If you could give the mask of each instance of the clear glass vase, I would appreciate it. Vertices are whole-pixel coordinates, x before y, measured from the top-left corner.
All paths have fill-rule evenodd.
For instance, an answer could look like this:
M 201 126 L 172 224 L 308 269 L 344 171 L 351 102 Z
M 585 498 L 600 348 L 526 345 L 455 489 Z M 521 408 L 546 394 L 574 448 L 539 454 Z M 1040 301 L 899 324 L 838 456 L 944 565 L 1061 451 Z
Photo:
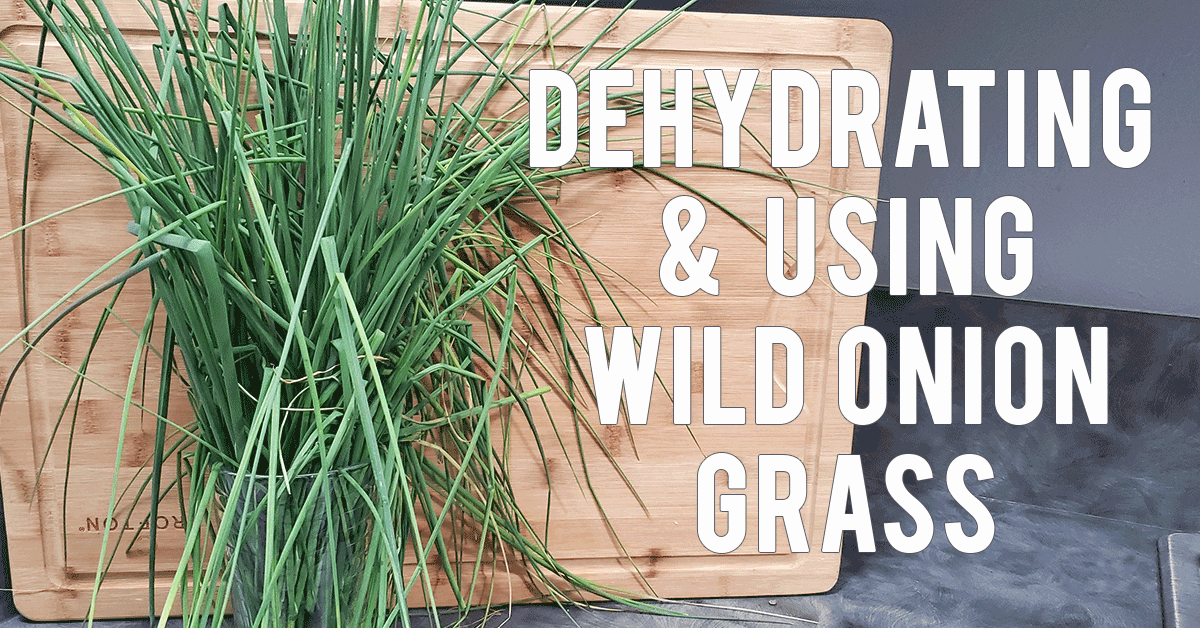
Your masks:
M 223 506 L 222 518 L 233 518 L 226 549 L 232 592 L 232 617 L 224 625 L 239 628 L 324 628 L 361 626 L 367 618 L 359 616 L 365 606 L 360 585 L 373 517 L 367 505 L 371 486 L 366 465 L 331 472 L 322 483 L 317 474 L 297 476 L 285 483 L 282 477 L 276 478 L 274 511 L 268 509 L 269 478 L 256 474 L 243 478 L 238 496 L 230 497 L 236 474 L 222 470 L 218 488 Z

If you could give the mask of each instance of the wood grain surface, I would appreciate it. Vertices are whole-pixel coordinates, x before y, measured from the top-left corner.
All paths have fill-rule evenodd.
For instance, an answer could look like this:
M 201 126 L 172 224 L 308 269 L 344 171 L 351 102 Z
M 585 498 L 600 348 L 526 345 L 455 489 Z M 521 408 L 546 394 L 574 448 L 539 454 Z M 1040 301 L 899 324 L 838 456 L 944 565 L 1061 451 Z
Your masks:
M 549 478 L 526 427 L 512 443 L 514 484 L 535 525 L 549 519 L 549 545 L 566 566 L 593 580 L 652 598 L 794 594 L 824 591 L 836 583 L 840 554 L 820 552 L 835 457 L 850 452 L 852 428 L 837 409 L 837 342 L 844 331 L 863 322 L 865 299 L 840 296 L 829 287 L 825 266 L 844 263 L 853 277 L 858 267 L 829 234 L 827 220 L 830 205 L 847 193 L 875 196 L 879 170 L 864 168 L 852 141 L 849 168 L 831 168 L 829 121 L 821 120 L 821 151 L 810 165 L 786 173 L 809 184 L 795 186 L 744 172 L 701 166 L 721 163 L 721 131 L 714 112 L 697 108 L 692 169 L 667 166 L 662 171 L 702 191 L 753 226 L 741 225 L 706 200 L 707 224 L 694 246 L 720 249 L 713 276 L 720 281 L 720 296 L 672 297 L 660 284 L 657 270 L 667 248 L 661 209 L 684 189 L 631 170 L 606 170 L 568 181 L 555 205 L 584 247 L 607 267 L 614 295 L 636 337 L 645 325 L 664 328 L 648 424 L 602 426 L 592 405 L 581 440 L 593 486 L 612 527 L 606 526 L 592 497 L 579 480 L 581 453 L 573 444 L 576 427 L 560 395 L 548 395 L 553 422 L 540 415 L 542 438 L 558 429 L 572 444 L 547 448 Z M 122 414 L 121 395 L 129 383 L 135 336 L 145 317 L 148 285 L 135 279 L 125 290 L 88 369 L 77 413 L 60 414 L 73 374 L 59 362 L 77 368 L 106 297 L 95 300 L 52 332 L 18 377 L 0 419 L 0 464 L 14 595 L 21 614 L 36 620 L 81 619 L 90 601 L 108 509 Z M 878 79 L 885 106 L 892 40 L 882 24 L 861 20 L 686 13 L 618 66 L 635 69 L 660 68 L 669 87 L 673 68 L 692 68 L 696 96 L 708 97 L 702 70 L 722 69 L 731 85 L 742 67 L 762 71 L 744 123 L 742 167 L 769 171 L 767 153 L 751 135 L 769 145 L 769 70 L 793 67 L 811 72 L 822 89 L 822 112 L 829 111 L 830 71 L 841 68 L 867 69 Z M 5 250 L 0 288 L 0 336 L 6 341 L 104 262 L 134 242 L 124 229 L 130 212 L 119 197 L 47 219 L 20 237 L 0 241 Z M 25 218 L 21 203 L 27 107 L 0 106 L 6 231 L 115 189 L 104 173 L 43 130 L 34 132 Z M 772 452 L 801 458 L 809 480 L 802 515 L 811 552 L 760 554 L 757 549 L 755 458 Z M 782 196 L 790 219 L 796 195 L 816 198 L 816 282 L 804 295 L 777 296 L 765 282 L 764 259 L 765 198 Z M 754 329 L 767 324 L 794 328 L 804 341 L 804 411 L 787 426 L 754 425 Z M 713 554 L 697 540 L 696 472 L 706 454 L 733 453 L 747 466 L 749 510 L 746 542 L 730 554 Z M 147 613 L 147 535 L 138 529 L 147 507 L 124 494 L 108 545 L 113 561 L 98 604 L 99 617 L 138 616 Z M 748 407 L 748 425 L 703 425 L 703 363 L 700 338 L 704 326 L 720 326 L 722 405 Z M 672 424 L 672 326 L 692 326 L 692 426 Z M 40 31 L 25 8 L 8 0 L 0 8 L 0 39 L 24 59 L 35 59 Z M 153 448 L 154 420 L 135 407 L 128 415 L 119 477 L 131 481 Z M 177 499 L 169 498 L 157 523 L 160 591 L 180 554 L 182 531 Z M 497 602 L 530 597 L 529 585 L 518 567 L 497 559 L 498 575 L 479 590 Z M 559 54 L 583 45 L 603 29 L 616 12 L 592 10 L 554 41 Z M 657 12 L 631 11 L 603 37 L 596 57 L 616 49 L 662 16 Z M 135 47 L 146 52 L 156 36 L 138 24 L 136 1 L 110 2 Z M 610 148 L 642 149 L 640 123 L 610 132 Z M 134 377 L 135 397 L 153 408 L 157 384 Z M 176 393 L 172 422 L 188 422 L 185 396 Z M 873 227 L 851 220 L 854 236 L 870 245 Z M 608 339 L 619 320 L 608 306 L 600 311 Z M 0 367 L 8 374 L 20 345 L 0 356 Z M 551 23 L 568 9 L 539 8 L 547 17 Z M 586 319 L 581 316 L 574 327 L 581 350 Z M 666 135 L 663 160 L 672 160 L 673 137 Z M 579 299 L 581 286 L 564 286 L 564 297 Z M 791 111 L 794 126 L 801 116 L 798 97 Z M 873 129 L 882 141 L 883 111 Z M 27 304 L 20 299 L 22 281 L 29 285 Z M 787 548 L 781 520 L 776 535 Z M 50 50 L 48 65 L 61 63 Z

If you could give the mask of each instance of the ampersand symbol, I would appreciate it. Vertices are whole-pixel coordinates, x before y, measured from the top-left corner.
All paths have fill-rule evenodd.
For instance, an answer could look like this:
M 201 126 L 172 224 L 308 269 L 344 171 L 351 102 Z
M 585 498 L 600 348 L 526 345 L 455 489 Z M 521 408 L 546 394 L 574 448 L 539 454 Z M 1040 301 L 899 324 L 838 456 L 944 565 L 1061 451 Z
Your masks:
M 663 210 L 662 219 L 665 235 L 670 244 L 660 263 L 659 273 L 662 286 L 672 295 L 680 297 L 689 296 L 700 290 L 712 295 L 718 295 L 719 281 L 711 276 L 719 252 L 716 248 L 702 247 L 699 257 L 694 256 L 690 248 L 704 227 L 706 219 L 705 209 L 699 201 L 691 196 L 681 195 L 671 200 Z M 685 209 L 689 215 L 687 223 L 681 228 L 679 223 L 680 215 Z M 676 277 L 676 266 L 682 268 L 687 277 L 681 280 Z

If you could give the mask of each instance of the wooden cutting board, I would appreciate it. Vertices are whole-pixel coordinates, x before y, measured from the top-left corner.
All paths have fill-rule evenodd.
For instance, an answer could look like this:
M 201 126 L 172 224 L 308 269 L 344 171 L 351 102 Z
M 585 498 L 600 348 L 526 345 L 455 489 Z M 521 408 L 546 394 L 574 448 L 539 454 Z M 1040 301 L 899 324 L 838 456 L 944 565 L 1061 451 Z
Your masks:
M 647 425 L 601 426 L 594 405 L 586 419 L 596 435 L 582 441 L 593 484 L 612 527 L 606 527 L 595 504 L 576 479 L 580 452 L 572 447 L 548 451 L 549 479 L 526 431 L 513 443 L 514 483 L 535 524 L 549 517 L 549 546 L 565 566 L 590 579 L 646 596 L 691 597 L 798 594 L 825 591 L 836 582 L 840 554 L 820 552 L 835 457 L 850 452 L 852 428 L 837 409 L 837 343 L 844 331 L 863 322 L 865 299 L 840 296 L 829 287 L 825 266 L 844 263 L 852 277 L 858 266 L 828 235 L 828 208 L 847 193 L 872 197 L 877 191 L 879 169 L 864 168 L 852 141 L 849 168 L 832 168 L 829 121 L 821 120 L 821 150 L 812 164 L 786 173 L 807 183 L 792 188 L 775 180 L 732 170 L 666 167 L 662 171 L 705 192 L 760 231 L 765 228 L 765 198 L 783 196 L 789 217 L 797 195 L 816 198 L 816 283 L 797 298 L 776 296 L 765 281 L 763 240 L 706 201 L 708 223 L 692 248 L 718 247 L 719 296 L 672 297 L 661 285 L 657 269 L 668 247 L 662 224 L 662 208 L 683 189 L 629 170 L 611 170 L 569 180 L 555 205 L 583 246 L 610 269 L 618 303 L 638 338 L 646 325 L 664 328 L 655 389 Z M 135 333 L 145 315 L 147 284 L 137 280 L 127 288 L 88 369 L 77 417 L 68 412 L 53 436 L 73 373 L 55 362 L 77 365 L 89 346 L 94 320 L 108 300 L 100 297 L 53 332 L 16 380 L 0 421 L 0 463 L 14 596 L 21 614 L 36 620 L 81 619 L 90 601 L 105 526 L 114 530 L 108 549 L 114 558 L 97 607 L 101 617 L 138 616 L 147 613 L 147 535 L 138 529 L 147 507 L 125 494 L 113 522 L 106 521 L 122 412 L 119 396 L 128 385 Z M 882 142 L 891 47 L 890 33 L 879 23 L 861 20 L 688 13 L 644 44 L 619 66 L 634 69 L 639 87 L 643 67 L 661 69 L 669 86 L 673 68 L 692 68 L 696 96 L 708 97 L 702 70 L 721 69 L 732 86 L 739 68 L 761 70 L 745 121 L 745 129 L 769 144 L 770 69 L 797 68 L 810 72 L 821 87 L 821 111 L 829 112 L 831 69 L 868 69 L 880 83 L 881 110 L 873 131 Z M 44 221 L 20 237 L 0 241 L 6 252 L 0 285 L 0 336 L 6 341 L 102 262 L 132 243 L 124 228 L 129 215 L 123 201 L 114 198 Z M 796 421 L 780 426 L 743 425 L 703 425 L 703 364 L 701 328 L 721 326 L 721 406 L 754 408 L 754 329 L 765 324 L 792 327 L 804 340 L 804 410 Z M 774 452 L 802 459 L 807 471 L 807 498 L 801 512 L 811 552 L 762 554 L 757 551 L 756 458 Z M 708 453 L 729 452 L 746 464 L 748 490 L 722 490 L 718 475 L 717 493 L 745 493 L 750 506 L 746 540 L 737 551 L 719 555 L 703 547 L 697 533 L 697 469 Z M 34 133 L 25 219 L 31 222 L 115 188 L 103 172 L 41 130 Z M 22 224 L 22 176 L 25 166 L 26 108 L 0 107 L 6 231 Z M 692 426 L 672 424 L 672 326 L 692 326 Z M 0 8 L 0 39 L 24 59 L 34 59 L 40 30 L 22 4 L 6 0 Z M 153 447 L 154 419 L 134 407 L 125 429 L 121 482 L 131 481 Z M 174 498 L 165 500 L 157 522 L 159 567 L 171 570 L 181 551 L 182 520 Z M 722 133 L 711 112 L 698 110 L 693 151 L 695 163 L 720 163 Z M 598 54 L 614 51 L 662 16 L 658 12 L 631 11 L 601 38 Z M 593 10 L 554 40 L 564 54 L 592 40 L 616 13 L 609 10 Z M 497 576 L 493 602 L 530 597 L 530 590 L 519 574 Z M 769 170 L 765 149 L 743 132 L 742 167 Z M 558 429 L 574 434 L 560 398 L 550 395 Z M 155 34 L 131 25 L 126 37 L 146 51 Z M 153 408 L 157 385 L 135 380 L 137 397 Z M 547 19 L 530 21 L 539 29 L 572 9 L 541 8 Z M 109 3 L 133 25 L 137 2 Z M 870 244 L 873 227 L 852 221 L 851 232 Z M 182 395 L 177 394 L 173 422 L 189 421 Z M 640 128 L 614 129 L 610 138 L 640 138 Z M 609 340 L 617 320 L 611 308 L 601 312 Z M 0 354 L 4 374 L 12 369 L 18 350 Z M 29 302 L 20 299 L 22 255 Z M 640 140 L 611 144 L 641 152 Z M 790 112 L 795 125 L 801 116 L 798 97 Z M 543 434 L 554 427 L 545 416 L 539 418 Z M 787 547 L 782 523 L 777 521 L 781 549 Z M 575 326 L 582 350 L 584 319 Z M 724 513 L 718 513 L 717 532 L 725 531 Z M 663 139 L 668 161 L 674 141 Z M 159 572 L 160 591 L 171 572 Z M 475 10 L 496 11 L 496 5 L 477 5 Z

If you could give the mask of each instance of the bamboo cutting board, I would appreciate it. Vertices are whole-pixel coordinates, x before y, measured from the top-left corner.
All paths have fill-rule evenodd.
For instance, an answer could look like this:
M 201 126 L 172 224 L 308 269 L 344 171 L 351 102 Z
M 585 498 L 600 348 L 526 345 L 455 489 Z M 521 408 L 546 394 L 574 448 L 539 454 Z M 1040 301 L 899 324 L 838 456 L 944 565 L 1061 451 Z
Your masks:
M 547 449 L 549 478 L 527 431 L 512 444 L 514 484 L 535 526 L 549 518 L 549 548 L 566 566 L 587 578 L 652 598 L 798 594 L 825 591 L 835 583 L 841 555 L 820 552 L 835 457 L 850 452 L 852 427 L 837 410 L 837 345 L 842 332 L 863 322 L 865 299 L 840 296 L 830 289 L 824 268 L 843 263 L 852 277 L 858 265 L 828 235 L 828 210 L 845 192 L 872 197 L 878 188 L 878 169 L 865 169 L 852 141 L 849 168 L 831 168 L 829 121 L 821 120 L 821 151 L 809 166 L 786 173 L 807 183 L 793 189 L 775 180 L 725 169 L 664 167 L 664 172 L 706 193 L 707 224 L 692 248 L 717 247 L 720 294 L 673 297 L 661 285 L 657 269 L 668 247 L 662 224 L 662 208 L 684 189 L 628 170 L 609 170 L 570 180 L 559 192 L 555 207 L 582 245 L 610 270 L 617 302 L 637 338 L 647 325 L 664 328 L 648 424 L 601 426 L 593 404 L 581 448 Z M 14 595 L 19 611 L 36 620 L 81 619 L 90 600 L 105 527 L 113 531 L 106 551 L 114 557 L 98 606 L 100 617 L 143 616 L 148 611 L 146 501 L 125 493 L 113 521 L 107 519 L 122 412 L 119 395 L 129 386 L 134 334 L 144 320 L 147 284 L 134 281 L 116 306 L 79 390 L 80 412 L 59 415 L 75 376 L 58 362 L 77 365 L 89 346 L 94 322 L 108 299 L 102 296 L 54 331 L 16 380 L 0 421 L 0 464 Z M 6 341 L 92 270 L 134 241 L 123 230 L 130 214 L 122 199 L 105 200 L 57 218 L 49 215 L 115 188 L 104 173 L 41 129 L 34 133 L 25 216 L 22 209 L 26 108 L 0 107 L 7 230 L 46 217 L 25 237 L 0 241 L 6 253 L 0 290 L 0 335 Z M 880 83 L 881 111 L 873 130 L 882 142 L 891 47 L 890 35 L 881 24 L 871 21 L 687 13 L 624 60 L 620 67 L 634 69 L 639 89 L 642 68 L 660 68 L 669 87 L 673 69 L 692 69 L 696 97 L 708 97 L 703 69 L 722 69 L 731 86 L 740 68 L 761 70 L 744 124 L 742 167 L 769 170 L 766 154 L 750 133 L 769 143 L 769 70 L 795 67 L 810 72 L 821 86 L 822 112 L 830 111 L 830 71 L 842 68 L 868 69 Z M 782 196 L 790 218 L 796 195 L 816 198 L 816 283 L 800 297 L 777 297 L 765 282 L 764 259 L 765 198 Z M 767 324 L 795 329 L 804 341 L 804 411 L 784 426 L 754 426 L 754 329 Z M 778 553 L 757 553 L 757 455 L 786 453 L 802 460 L 807 470 L 807 498 L 801 511 L 810 553 L 788 553 L 782 522 L 777 522 Z M 716 492 L 746 494 L 749 508 L 746 542 L 728 555 L 703 548 L 697 533 L 697 469 L 707 454 L 732 453 L 747 467 L 747 490 L 722 490 L 719 474 Z M 749 408 L 747 425 L 703 425 L 703 364 L 716 358 L 701 352 L 701 328 L 721 326 L 721 406 Z M 692 326 L 692 426 L 672 424 L 672 329 Z M 122 482 L 131 482 L 154 445 L 154 421 L 134 406 L 124 428 Z M 158 517 L 159 600 L 181 550 L 182 522 L 176 498 L 167 498 Z M 40 30 L 20 4 L 7 1 L 0 12 L 0 39 L 24 59 L 35 59 Z M 712 111 L 698 110 L 693 139 L 696 164 L 721 162 L 721 130 Z M 558 51 L 577 49 L 603 30 L 615 11 L 593 10 L 554 40 Z M 657 12 L 631 11 L 601 38 L 600 53 L 617 49 L 662 16 Z M 494 578 L 493 603 L 531 597 L 528 581 L 514 567 Z M 548 404 L 556 422 L 540 416 L 539 431 L 575 433 L 562 396 L 550 394 Z M 147 51 L 154 34 L 136 27 L 137 2 L 110 3 L 131 24 L 127 37 Z M 610 132 L 610 147 L 641 151 L 640 139 L 640 122 Z M 590 479 L 610 525 L 577 479 L 581 456 L 589 462 Z M 132 378 L 135 394 L 153 408 L 157 384 Z M 186 400 L 176 391 L 172 421 L 187 422 Z M 873 228 L 851 219 L 851 231 L 869 245 Z M 600 312 L 608 340 L 618 319 L 611 307 Z M 721 202 L 750 225 L 739 224 L 711 204 Z M 572 9 L 542 8 L 548 24 Z M 12 368 L 18 351 L 0 354 L 4 374 Z M 672 161 L 673 136 L 665 135 L 663 161 Z M 581 315 L 575 327 L 582 356 L 585 320 Z M 799 98 L 792 99 L 792 124 L 800 120 Z M 724 513 L 717 512 L 717 532 L 725 530 Z M 22 281 L 29 285 L 27 304 L 20 299 Z

